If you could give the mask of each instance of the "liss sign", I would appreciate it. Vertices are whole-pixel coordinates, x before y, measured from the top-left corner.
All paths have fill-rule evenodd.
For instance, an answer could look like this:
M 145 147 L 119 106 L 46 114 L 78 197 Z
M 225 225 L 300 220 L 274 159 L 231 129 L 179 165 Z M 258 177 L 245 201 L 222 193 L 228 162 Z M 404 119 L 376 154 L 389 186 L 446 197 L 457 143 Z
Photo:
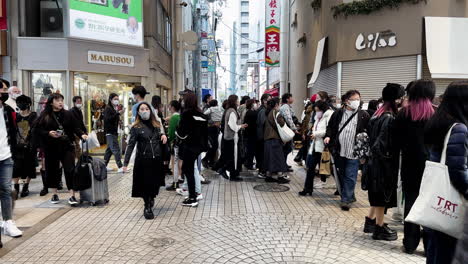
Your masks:
M 134 60 L 134 56 L 119 54 L 102 52 L 94 51 L 88 51 L 88 63 L 95 64 L 100 64 L 117 66 L 128 67 L 134 67 L 135 63 Z

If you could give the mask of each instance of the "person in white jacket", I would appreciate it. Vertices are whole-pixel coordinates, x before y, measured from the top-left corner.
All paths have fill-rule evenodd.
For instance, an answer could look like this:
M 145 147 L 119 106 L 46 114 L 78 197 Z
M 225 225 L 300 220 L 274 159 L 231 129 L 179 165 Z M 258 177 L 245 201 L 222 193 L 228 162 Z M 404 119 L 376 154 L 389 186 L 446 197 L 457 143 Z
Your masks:
M 311 144 L 308 153 L 306 161 L 307 161 L 307 174 L 305 183 L 303 191 L 299 192 L 300 196 L 312 195 L 313 191 L 313 186 L 315 174 L 315 170 L 317 166 L 320 162 L 322 153 L 325 148 L 324 139 L 329 121 L 334 111 L 331 109 L 327 103 L 322 101 L 317 101 L 314 106 L 315 116 L 315 120 L 314 125 L 309 133 L 311 138 Z

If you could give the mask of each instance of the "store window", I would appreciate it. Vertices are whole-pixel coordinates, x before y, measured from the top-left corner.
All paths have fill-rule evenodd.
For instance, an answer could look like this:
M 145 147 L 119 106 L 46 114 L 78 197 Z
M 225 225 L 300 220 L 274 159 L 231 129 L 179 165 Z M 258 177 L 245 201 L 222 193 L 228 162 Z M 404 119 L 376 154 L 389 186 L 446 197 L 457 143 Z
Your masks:
M 62 94 L 65 92 L 66 76 L 65 72 L 37 72 L 35 71 L 31 73 L 32 87 L 33 102 L 35 111 L 39 114 L 43 111 L 48 98 L 51 93 L 57 92 Z M 68 106 L 65 107 L 68 108 Z

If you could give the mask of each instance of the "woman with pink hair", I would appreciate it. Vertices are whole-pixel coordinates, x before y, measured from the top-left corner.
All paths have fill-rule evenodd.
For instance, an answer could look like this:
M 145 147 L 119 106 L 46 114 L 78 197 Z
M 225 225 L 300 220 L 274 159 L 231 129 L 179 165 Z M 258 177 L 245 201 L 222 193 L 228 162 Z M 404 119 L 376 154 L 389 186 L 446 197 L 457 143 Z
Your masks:
M 429 160 L 429 151 L 424 142 L 424 129 L 427 122 L 434 114 L 434 109 L 432 105 L 432 101 L 435 95 L 436 88 L 434 82 L 430 80 L 418 80 L 409 85 L 407 91 L 409 98 L 408 105 L 401 109 L 395 120 L 395 131 L 396 139 L 395 141 L 402 156 L 401 172 L 401 176 L 403 187 L 403 193 L 405 200 L 404 217 L 406 218 L 415 201 L 418 196 L 426 160 Z M 426 240 L 421 231 L 421 226 L 412 223 L 404 222 L 404 230 L 403 249 L 406 253 L 411 254 L 416 250 L 422 237 L 426 247 Z

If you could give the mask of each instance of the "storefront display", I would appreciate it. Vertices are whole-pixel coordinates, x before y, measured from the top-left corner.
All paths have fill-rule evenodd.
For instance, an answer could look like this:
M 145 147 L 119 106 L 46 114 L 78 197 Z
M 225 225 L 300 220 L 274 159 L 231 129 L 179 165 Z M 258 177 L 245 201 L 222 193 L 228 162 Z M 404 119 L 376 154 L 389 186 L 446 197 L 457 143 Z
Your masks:
M 34 110 L 39 114 L 44 110 L 46 101 L 50 94 L 57 92 L 62 93 L 65 87 L 65 81 L 66 77 L 64 72 L 37 72 L 35 71 L 31 73 L 32 86 L 32 91 L 34 106 Z

